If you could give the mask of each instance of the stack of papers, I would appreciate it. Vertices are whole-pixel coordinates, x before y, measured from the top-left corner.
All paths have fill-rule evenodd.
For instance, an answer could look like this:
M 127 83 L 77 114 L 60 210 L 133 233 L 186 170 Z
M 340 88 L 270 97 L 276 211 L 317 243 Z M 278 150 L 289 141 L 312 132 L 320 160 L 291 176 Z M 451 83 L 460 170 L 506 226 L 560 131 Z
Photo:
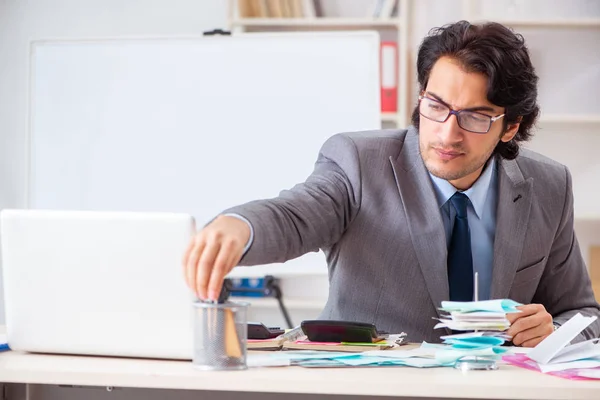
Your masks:
M 353 342 L 317 342 L 309 341 L 306 336 L 304 336 L 295 341 L 287 341 L 283 343 L 282 348 L 288 350 L 319 350 L 345 352 L 363 352 L 373 350 L 383 350 L 397 348 L 398 346 L 406 344 L 405 340 L 407 336 L 405 332 L 398 334 L 391 334 L 385 339 L 374 343 L 372 342 L 365 343 Z
M 353 342 L 317 342 L 309 341 L 307 337 L 302 331 L 299 326 L 275 338 L 269 339 L 248 339 L 247 344 L 248 350 L 312 350 L 317 351 L 322 350 L 326 351 L 347 352 L 362 352 L 372 350 L 382 350 L 395 348 L 406 343 L 407 334 L 403 332 L 399 334 L 390 334 L 386 339 L 376 342 L 361 343 Z
M 502 346 L 507 336 L 502 333 L 491 332 L 474 332 L 472 333 L 458 334 L 454 335 L 442 336 L 441 338 L 445 344 L 451 345 L 453 348 L 460 349 L 481 349 L 499 346 Z
M 436 349 L 421 347 L 409 350 L 386 351 L 376 350 L 359 353 L 320 351 L 312 351 L 308 350 L 279 352 L 266 355 L 262 354 L 253 355 L 249 353 L 248 365 L 253 367 L 282 366 L 292 365 L 306 367 L 337 367 L 392 366 L 406 366 L 422 368 L 452 366 L 456 360 L 452 359 L 446 364 L 435 358 Z
M 534 348 L 526 355 L 512 355 L 502 357 L 505 361 L 518 366 L 570 379 L 600 379 L 600 339 L 592 339 L 584 342 L 571 345 L 569 343 L 584 329 L 597 319 L 595 316 L 586 317 L 578 313 Z
M 323 350 L 328 351 L 351 352 L 362 352 L 374 349 L 384 350 L 396 347 L 395 343 L 386 340 L 374 343 L 341 342 L 315 342 L 307 340 L 300 340 L 293 342 L 285 342 L 282 347 L 287 350 Z
M 420 347 L 403 350 L 373 350 L 356 353 L 325 351 L 313 351 L 307 350 L 278 352 L 270 354 L 248 354 L 248 365 L 253 367 L 286 366 L 292 365 L 306 367 L 343 367 L 402 366 L 422 368 L 441 367 L 452 367 L 460 359 L 467 357 L 498 358 L 509 349 L 505 347 L 491 347 L 480 349 L 456 349 L 449 345 L 423 343 Z
M 479 335 L 478 337 L 492 336 L 507 339 L 506 335 L 500 333 L 510 328 L 510 323 L 506 317 L 507 313 L 521 312 L 516 307 L 522 305 L 510 299 L 500 299 L 494 300 L 467 302 L 459 302 L 443 301 L 440 310 L 447 312 L 448 314 L 440 319 L 435 328 L 448 328 L 455 331 L 482 331 L 484 335 Z
M 509 349 L 501 346 L 484 344 L 479 347 L 464 346 L 457 344 L 432 344 L 424 342 L 421 346 L 422 349 L 428 349 L 433 352 L 433 356 L 440 364 L 447 365 L 454 365 L 456 361 L 463 359 L 475 359 L 479 358 L 496 360 L 501 358 L 502 354 L 506 353 Z
M 486 359 L 499 359 L 508 349 L 502 346 L 504 342 L 511 339 L 505 332 L 510 327 L 510 323 L 506 317 L 506 313 L 521 312 L 516 307 L 522 304 L 509 299 L 466 302 L 456 302 L 444 301 L 440 309 L 448 314 L 440 319 L 435 328 L 448 328 L 454 331 L 471 331 L 441 337 L 446 348 L 440 348 L 436 354 L 436 359 L 444 364 L 452 360 L 485 358 Z

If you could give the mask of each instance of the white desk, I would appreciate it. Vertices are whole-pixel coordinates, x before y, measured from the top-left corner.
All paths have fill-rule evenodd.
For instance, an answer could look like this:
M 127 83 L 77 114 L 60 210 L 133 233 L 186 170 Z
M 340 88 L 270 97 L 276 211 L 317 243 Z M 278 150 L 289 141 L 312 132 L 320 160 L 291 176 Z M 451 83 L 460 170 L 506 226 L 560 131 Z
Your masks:
M 98 386 L 109 387 L 181 389 L 217 391 L 288 393 L 323 395 L 329 394 L 350 395 L 447 398 L 520 399 L 600 399 L 600 381 L 571 381 L 505 365 L 496 371 L 463 373 L 449 368 L 422 369 L 399 367 L 371 368 L 340 368 L 314 369 L 298 367 L 253 368 L 243 371 L 208 372 L 195 370 L 191 362 L 32 354 L 13 352 L 0 353 L 0 382 L 28 384 Z

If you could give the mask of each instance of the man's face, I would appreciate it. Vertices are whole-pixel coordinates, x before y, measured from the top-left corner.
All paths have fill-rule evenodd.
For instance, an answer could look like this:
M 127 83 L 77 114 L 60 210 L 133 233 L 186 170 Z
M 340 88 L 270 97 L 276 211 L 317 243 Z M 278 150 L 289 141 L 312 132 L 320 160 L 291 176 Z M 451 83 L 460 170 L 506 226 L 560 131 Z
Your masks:
M 493 122 L 488 132 L 483 134 L 471 132 L 459 127 L 456 116 L 451 114 L 445 122 L 437 122 L 420 115 L 419 141 L 421 155 L 429 172 L 435 176 L 447 180 L 455 187 L 462 190 L 468 189 L 478 178 L 484 166 L 500 140 L 507 142 L 513 138 L 518 129 L 518 124 L 510 126 L 508 132 L 503 132 L 503 119 Z M 432 68 L 424 96 L 440 101 L 456 111 L 468 109 L 493 117 L 504 114 L 504 108 L 491 104 L 487 99 L 487 77 L 480 73 L 467 73 L 453 58 L 441 57 Z

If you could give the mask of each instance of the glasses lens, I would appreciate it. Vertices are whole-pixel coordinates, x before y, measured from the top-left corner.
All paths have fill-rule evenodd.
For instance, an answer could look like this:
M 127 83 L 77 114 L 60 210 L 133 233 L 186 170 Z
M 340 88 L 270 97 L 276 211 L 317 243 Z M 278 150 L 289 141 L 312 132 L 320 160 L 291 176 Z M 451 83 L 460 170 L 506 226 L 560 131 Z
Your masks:
M 434 100 L 424 97 L 423 97 L 420 103 L 420 109 L 419 107 L 420 114 L 429 119 L 439 122 L 444 122 L 448 116 L 450 110 L 444 105 Z
M 464 129 L 472 132 L 481 133 L 485 133 L 489 130 L 491 123 L 491 118 L 488 116 L 474 112 L 462 111 L 458 116 L 458 122 L 460 126 Z

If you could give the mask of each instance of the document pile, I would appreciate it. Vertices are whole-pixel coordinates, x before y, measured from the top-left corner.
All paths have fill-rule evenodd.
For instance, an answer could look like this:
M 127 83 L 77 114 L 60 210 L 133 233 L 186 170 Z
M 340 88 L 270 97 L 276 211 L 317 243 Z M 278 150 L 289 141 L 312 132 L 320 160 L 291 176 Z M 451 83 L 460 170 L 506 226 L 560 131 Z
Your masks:
M 597 317 L 586 317 L 578 313 L 535 347 L 529 353 L 503 356 L 503 360 L 514 365 L 569 379 L 600 379 L 600 338 L 593 339 L 572 345 L 568 344 L 584 329 L 597 319 Z
M 483 341 L 477 344 L 477 338 L 467 338 L 460 340 L 445 340 L 445 344 L 432 344 L 424 342 L 421 346 L 422 349 L 430 349 L 435 360 L 442 366 L 454 366 L 455 363 L 460 360 L 475 359 L 496 360 L 500 359 L 502 355 L 508 351 L 508 347 L 499 346 L 495 340 L 493 344 L 488 342 Z
M 477 337 L 493 336 L 508 339 L 503 332 L 510 327 L 510 323 L 506 317 L 507 313 L 521 312 L 516 307 L 522 305 L 510 299 L 500 299 L 495 300 L 464 302 L 459 302 L 443 301 L 440 310 L 447 312 L 448 314 L 440 319 L 435 329 L 445 327 L 455 331 L 477 331 L 482 334 Z
M 301 350 L 280 352 L 268 354 L 249 354 L 248 361 L 248 366 L 253 367 L 280 366 L 287 366 L 291 365 L 305 367 L 342 367 L 405 366 L 422 368 L 452 366 L 456 360 L 452 359 L 444 363 L 435 358 L 436 349 L 422 346 L 417 348 L 402 350 L 376 350 L 359 353 Z
M 440 310 L 449 313 L 440 319 L 440 323 L 436 324 L 435 329 L 446 327 L 454 331 L 471 331 L 469 332 L 440 336 L 447 348 L 440 348 L 436 354 L 436 359 L 441 362 L 446 363 L 452 360 L 481 359 L 496 360 L 509 350 L 501 345 L 506 341 L 511 339 L 504 332 L 510 327 L 510 323 L 506 317 L 507 313 L 521 312 L 516 307 L 521 304 L 509 299 L 466 302 L 457 302 L 443 301 Z
M 460 359 L 466 357 L 480 357 L 490 359 L 499 359 L 501 355 L 507 352 L 508 348 L 502 346 L 505 341 L 503 337 L 484 336 L 484 333 L 476 332 L 456 335 L 442 336 L 443 343 L 449 347 L 436 353 L 436 359 L 445 361 L 451 358 Z
M 322 367 L 367 367 L 401 366 L 422 368 L 441 367 L 453 367 L 457 361 L 465 357 L 475 356 L 484 358 L 497 357 L 509 349 L 505 348 L 496 349 L 495 347 L 476 349 L 469 348 L 465 349 L 454 348 L 448 345 L 424 343 L 419 347 L 407 348 L 413 345 L 401 346 L 395 350 L 374 350 L 357 353 L 326 351 L 313 351 L 307 350 L 278 352 L 269 354 L 248 354 L 248 366 L 253 367 L 281 366 Z

